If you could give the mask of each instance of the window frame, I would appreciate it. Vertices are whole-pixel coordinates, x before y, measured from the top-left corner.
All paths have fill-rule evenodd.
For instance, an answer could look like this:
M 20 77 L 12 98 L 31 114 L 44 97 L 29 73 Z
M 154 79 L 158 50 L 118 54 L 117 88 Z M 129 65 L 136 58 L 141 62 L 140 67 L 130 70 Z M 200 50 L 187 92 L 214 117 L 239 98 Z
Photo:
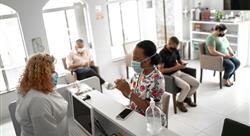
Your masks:
M 12 69 L 25 67 L 25 65 L 11 66 L 5 67 L 3 63 L 3 61 L 1 57 L 1 53 L 0 55 L 0 72 L 2 73 L 3 81 L 4 79 L 4 84 L 6 89 L 4 90 L 0 90 L 0 95 L 3 94 L 13 91 L 17 90 L 15 88 L 14 86 L 14 88 L 10 88 L 10 86 L 7 74 L 7 70 L 12 70 Z M 18 15 L 18 13 L 16 12 L 12 14 L 10 14 L 0 15 L 0 20 L 11 19 L 15 18 L 16 20 L 17 18 L 18 29 L 19 27 L 19 32 L 21 37 L 23 49 L 24 50 L 25 60 L 26 62 L 28 55 L 26 45 L 24 39 L 22 31 L 22 29 Z M 8 8 L 12 9 L 11 7 Z
M 123 42 L 122 40 L 122 45 L 121 45 L 123 49 L 122 50 L 124 51 L 124 55 L 123 55 L 119 57 L 112 57 L 112 60 L 115 61 L 122 59 L 126 56 L 127 53 L 126 48 L 125 50 L 127 44 L 139 42 L 141 39 L 141 30 L 140 17 L 139 4 L 139 0 L 107 0 L 106 9 L 107 9 L 108 17 L 107 15 L 108 19 L 109 31 L 111 44 L 111 48 L 115 47 L 112 36 L 111 31 L 110 15 L 109 4 L 117 3 L 119 4 L 120 14 L 120 18 L 122 29 L 122 36 Z M 137 18 L 138 26 L 139 26 L 138 28 L 139 38 L 138 40 L 128 41 L 125 40 L 125 33 L 124 28 L 125 30 L 124 26 L 123 22 L 124 22 L 123 16 L 122 5 L 124 3 L 129 1 L 135 1 L 136 3 L 136 7 L 138 16 Z

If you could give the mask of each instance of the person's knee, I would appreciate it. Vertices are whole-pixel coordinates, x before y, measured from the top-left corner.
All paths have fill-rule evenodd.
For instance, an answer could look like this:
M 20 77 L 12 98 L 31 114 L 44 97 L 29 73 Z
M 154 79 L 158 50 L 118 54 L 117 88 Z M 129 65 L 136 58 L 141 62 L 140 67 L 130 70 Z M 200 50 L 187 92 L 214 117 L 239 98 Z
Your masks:
M 237 69 L 240 65 L 241 64 L 239 60 L 235 61 L 234 65 L 235 63 L 235 68 Z
M 235 70 L 235 65 L 232 63 L 228 63 L 228 64 L 224 66 L 226 71 L 231 72 Z
M 198 87 L 197 88 L 200 86 L 200 82 L 197 80 L 196 79 L 192 86 L 194 87 Z
M 188 83 L 184 83 L 179 87 L 183 90 L 181 91 L 187 91 L 187 93 L 190 89 L 190 85 Z

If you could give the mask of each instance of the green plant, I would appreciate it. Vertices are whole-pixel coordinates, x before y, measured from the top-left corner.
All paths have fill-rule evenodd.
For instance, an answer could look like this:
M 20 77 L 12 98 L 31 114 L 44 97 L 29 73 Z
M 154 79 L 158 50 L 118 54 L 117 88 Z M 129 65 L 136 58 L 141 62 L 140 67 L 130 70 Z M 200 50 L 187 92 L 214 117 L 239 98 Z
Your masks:
M 215 17 L 217 22 L 218 20 L 220 23 L 221 19 L 223 19 L 224 15 L 225 14 L 221 11 L 216 11 Z

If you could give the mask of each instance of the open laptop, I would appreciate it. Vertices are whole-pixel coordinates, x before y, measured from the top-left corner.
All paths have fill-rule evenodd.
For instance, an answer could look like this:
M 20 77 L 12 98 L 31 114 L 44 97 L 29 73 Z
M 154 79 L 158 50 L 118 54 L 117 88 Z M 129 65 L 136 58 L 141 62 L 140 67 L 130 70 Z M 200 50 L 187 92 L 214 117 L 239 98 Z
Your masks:
M 78 126 L 83 129 L 84 133 L 85 131 L 87 135 L 93 136 L 95 135 L 94 116 L 93 117 L 94 110 L 91 106 L 84 101 L 80 99 L 73 95 L 72 94 L 73 107 L 74 119 Z

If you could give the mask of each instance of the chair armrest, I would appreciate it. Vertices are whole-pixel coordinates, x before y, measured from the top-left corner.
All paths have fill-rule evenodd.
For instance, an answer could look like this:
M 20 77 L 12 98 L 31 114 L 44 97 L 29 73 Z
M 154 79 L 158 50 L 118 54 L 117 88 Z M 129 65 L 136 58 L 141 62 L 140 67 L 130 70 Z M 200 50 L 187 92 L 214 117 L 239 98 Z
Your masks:
M 203 69 L 213 70 L 218 71 L 222 71 L 224 70 L 223 65 L 223 57 L 218 56 L 202 55 L 200 57 L 200 67 Z
M 178 89 L 175 83 L 175 81 L 174 77 L 168 75 L 164 75 L 165 83 L 165 91 L 173 94 L 174 92 L 174 94 L 178 92 Z
M 195 79 L 196 77 L 196 69 L 194 68 L 186 67 L 185 69 L 181 70 L 181 71 L 194 77 Z

